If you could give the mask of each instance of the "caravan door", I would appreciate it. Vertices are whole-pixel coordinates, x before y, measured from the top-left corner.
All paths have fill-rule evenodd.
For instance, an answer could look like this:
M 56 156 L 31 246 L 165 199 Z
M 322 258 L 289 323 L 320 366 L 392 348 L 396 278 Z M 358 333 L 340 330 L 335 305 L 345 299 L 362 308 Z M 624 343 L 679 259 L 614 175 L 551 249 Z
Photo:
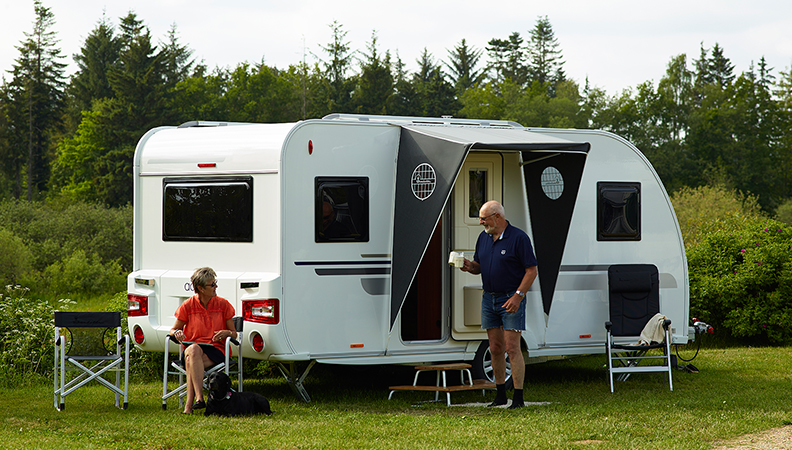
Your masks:
M 453 222 L 451 242 L 452 251 L 464 253 L 465 258 L 473 260 L 476 241 L 483 228 L 479 223 L 479 210 L 484 203 L 490 200 L 502 202 L 503 192 L 503 154 L 494 152 L 470 152 L 456 181 L 452 196 L 453 206 L 452 210 Z M 482 292 L 482 284 L 480 275 L 473 275 L 452 267 L 451 273 L 452 299 L 452 337 L 466 340 L 477 339 L 486 339 L 486 332 L 481 329 L 480 312 Z

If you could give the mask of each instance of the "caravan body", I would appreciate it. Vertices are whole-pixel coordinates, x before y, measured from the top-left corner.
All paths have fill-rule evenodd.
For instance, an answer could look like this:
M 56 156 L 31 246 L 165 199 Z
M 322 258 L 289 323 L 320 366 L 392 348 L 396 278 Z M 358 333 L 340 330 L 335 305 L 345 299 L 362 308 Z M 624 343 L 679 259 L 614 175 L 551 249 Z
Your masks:
M 662 312 L 673 321 L 672 344 L 688 342 L 688 274 L 681 235 L 669 198 L 652 166 L 632 144 L 613 134 L 594 130 L 528 129 L 511 122 L 336 115 L 292 124 L 188 124 L 178 128 L 156 128 L 142 138 L 136 150 L 134 168 L 134 271 L 128 278 L 130 308 L 129 327 L 140 349 L 161 352 L 177 306 L 193 294 L 189 277 L 197 267 L 210 266 L 218 272 L 218 295 L 228 299 L 244 318 L 244 356 L 279 362 L 312 361 L 342 364 L 372 364 L 471 361 L 486 347 L 486 334 L 480 327 L 481 278 L 448 266 L 449 251 L 462 252 L 471 260 L 479 232 L 478 209 L 484 201 L 495 199 L 504 205 L 508 220 L 531 236 L 539 263 L 539 276 L 528 293 L 524 347 L 528 358 L 604 352 L 608 314 L 607 269 L 612 264 L 649 263 L 659 267 Z

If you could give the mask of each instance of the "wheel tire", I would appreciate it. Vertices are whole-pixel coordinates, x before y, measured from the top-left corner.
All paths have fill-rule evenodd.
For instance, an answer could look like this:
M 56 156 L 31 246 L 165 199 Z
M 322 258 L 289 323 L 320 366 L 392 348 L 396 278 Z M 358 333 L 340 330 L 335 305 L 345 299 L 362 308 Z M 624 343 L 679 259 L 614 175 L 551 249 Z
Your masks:
M 472 366 L 472 374 L 474 379 L 483 379 L 494 383 L 495 381 L 491 361 L 491 355 L 488 340 L 484 340 L 480 344 L 476 352 Z M 506 390 L 510 390 L 513 389 L 513 381 L 511 377 L 511 364 L 508 355 L 506 357 Z

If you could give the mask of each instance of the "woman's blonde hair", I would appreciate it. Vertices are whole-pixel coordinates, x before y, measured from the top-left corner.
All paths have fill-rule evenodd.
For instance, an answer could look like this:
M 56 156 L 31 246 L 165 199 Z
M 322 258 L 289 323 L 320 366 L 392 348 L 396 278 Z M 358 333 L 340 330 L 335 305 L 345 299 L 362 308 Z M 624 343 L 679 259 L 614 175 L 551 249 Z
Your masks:
M 206 287 L 209 281 L 217 278 L 215 271 L 209 267 L 203 267 L 196 270 L 192 276 L 191 275 L 191 280 L 194 291 L 198 287 Z

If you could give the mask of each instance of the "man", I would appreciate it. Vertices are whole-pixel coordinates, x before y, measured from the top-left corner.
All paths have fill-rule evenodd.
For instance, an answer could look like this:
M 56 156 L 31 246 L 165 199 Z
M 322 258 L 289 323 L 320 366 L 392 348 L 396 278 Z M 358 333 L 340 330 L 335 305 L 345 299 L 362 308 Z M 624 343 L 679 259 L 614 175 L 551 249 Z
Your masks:
M 465 259 L 462 271 L 482 275 L 483 289 L 481 320 L 482 328 L 487 330 L 497 391 L 496 397 L 490 406 L 507 405 L 505 385 L 506 371 L 506 352 L 510 357 L 514 390 L 511 409 L 524 407 L 523 390 L 525 364 L 520 345 L 521 331 L 525 330 L 525 294 L 537 276 L 537 263 L 530 240 L 525 232 L 511 225 L 506 219 L 503 206 L 496 201 L 489 201 L 480 208 L 479 223 L 484 226 L 484 230 L 478 237 L 473 261 Z

